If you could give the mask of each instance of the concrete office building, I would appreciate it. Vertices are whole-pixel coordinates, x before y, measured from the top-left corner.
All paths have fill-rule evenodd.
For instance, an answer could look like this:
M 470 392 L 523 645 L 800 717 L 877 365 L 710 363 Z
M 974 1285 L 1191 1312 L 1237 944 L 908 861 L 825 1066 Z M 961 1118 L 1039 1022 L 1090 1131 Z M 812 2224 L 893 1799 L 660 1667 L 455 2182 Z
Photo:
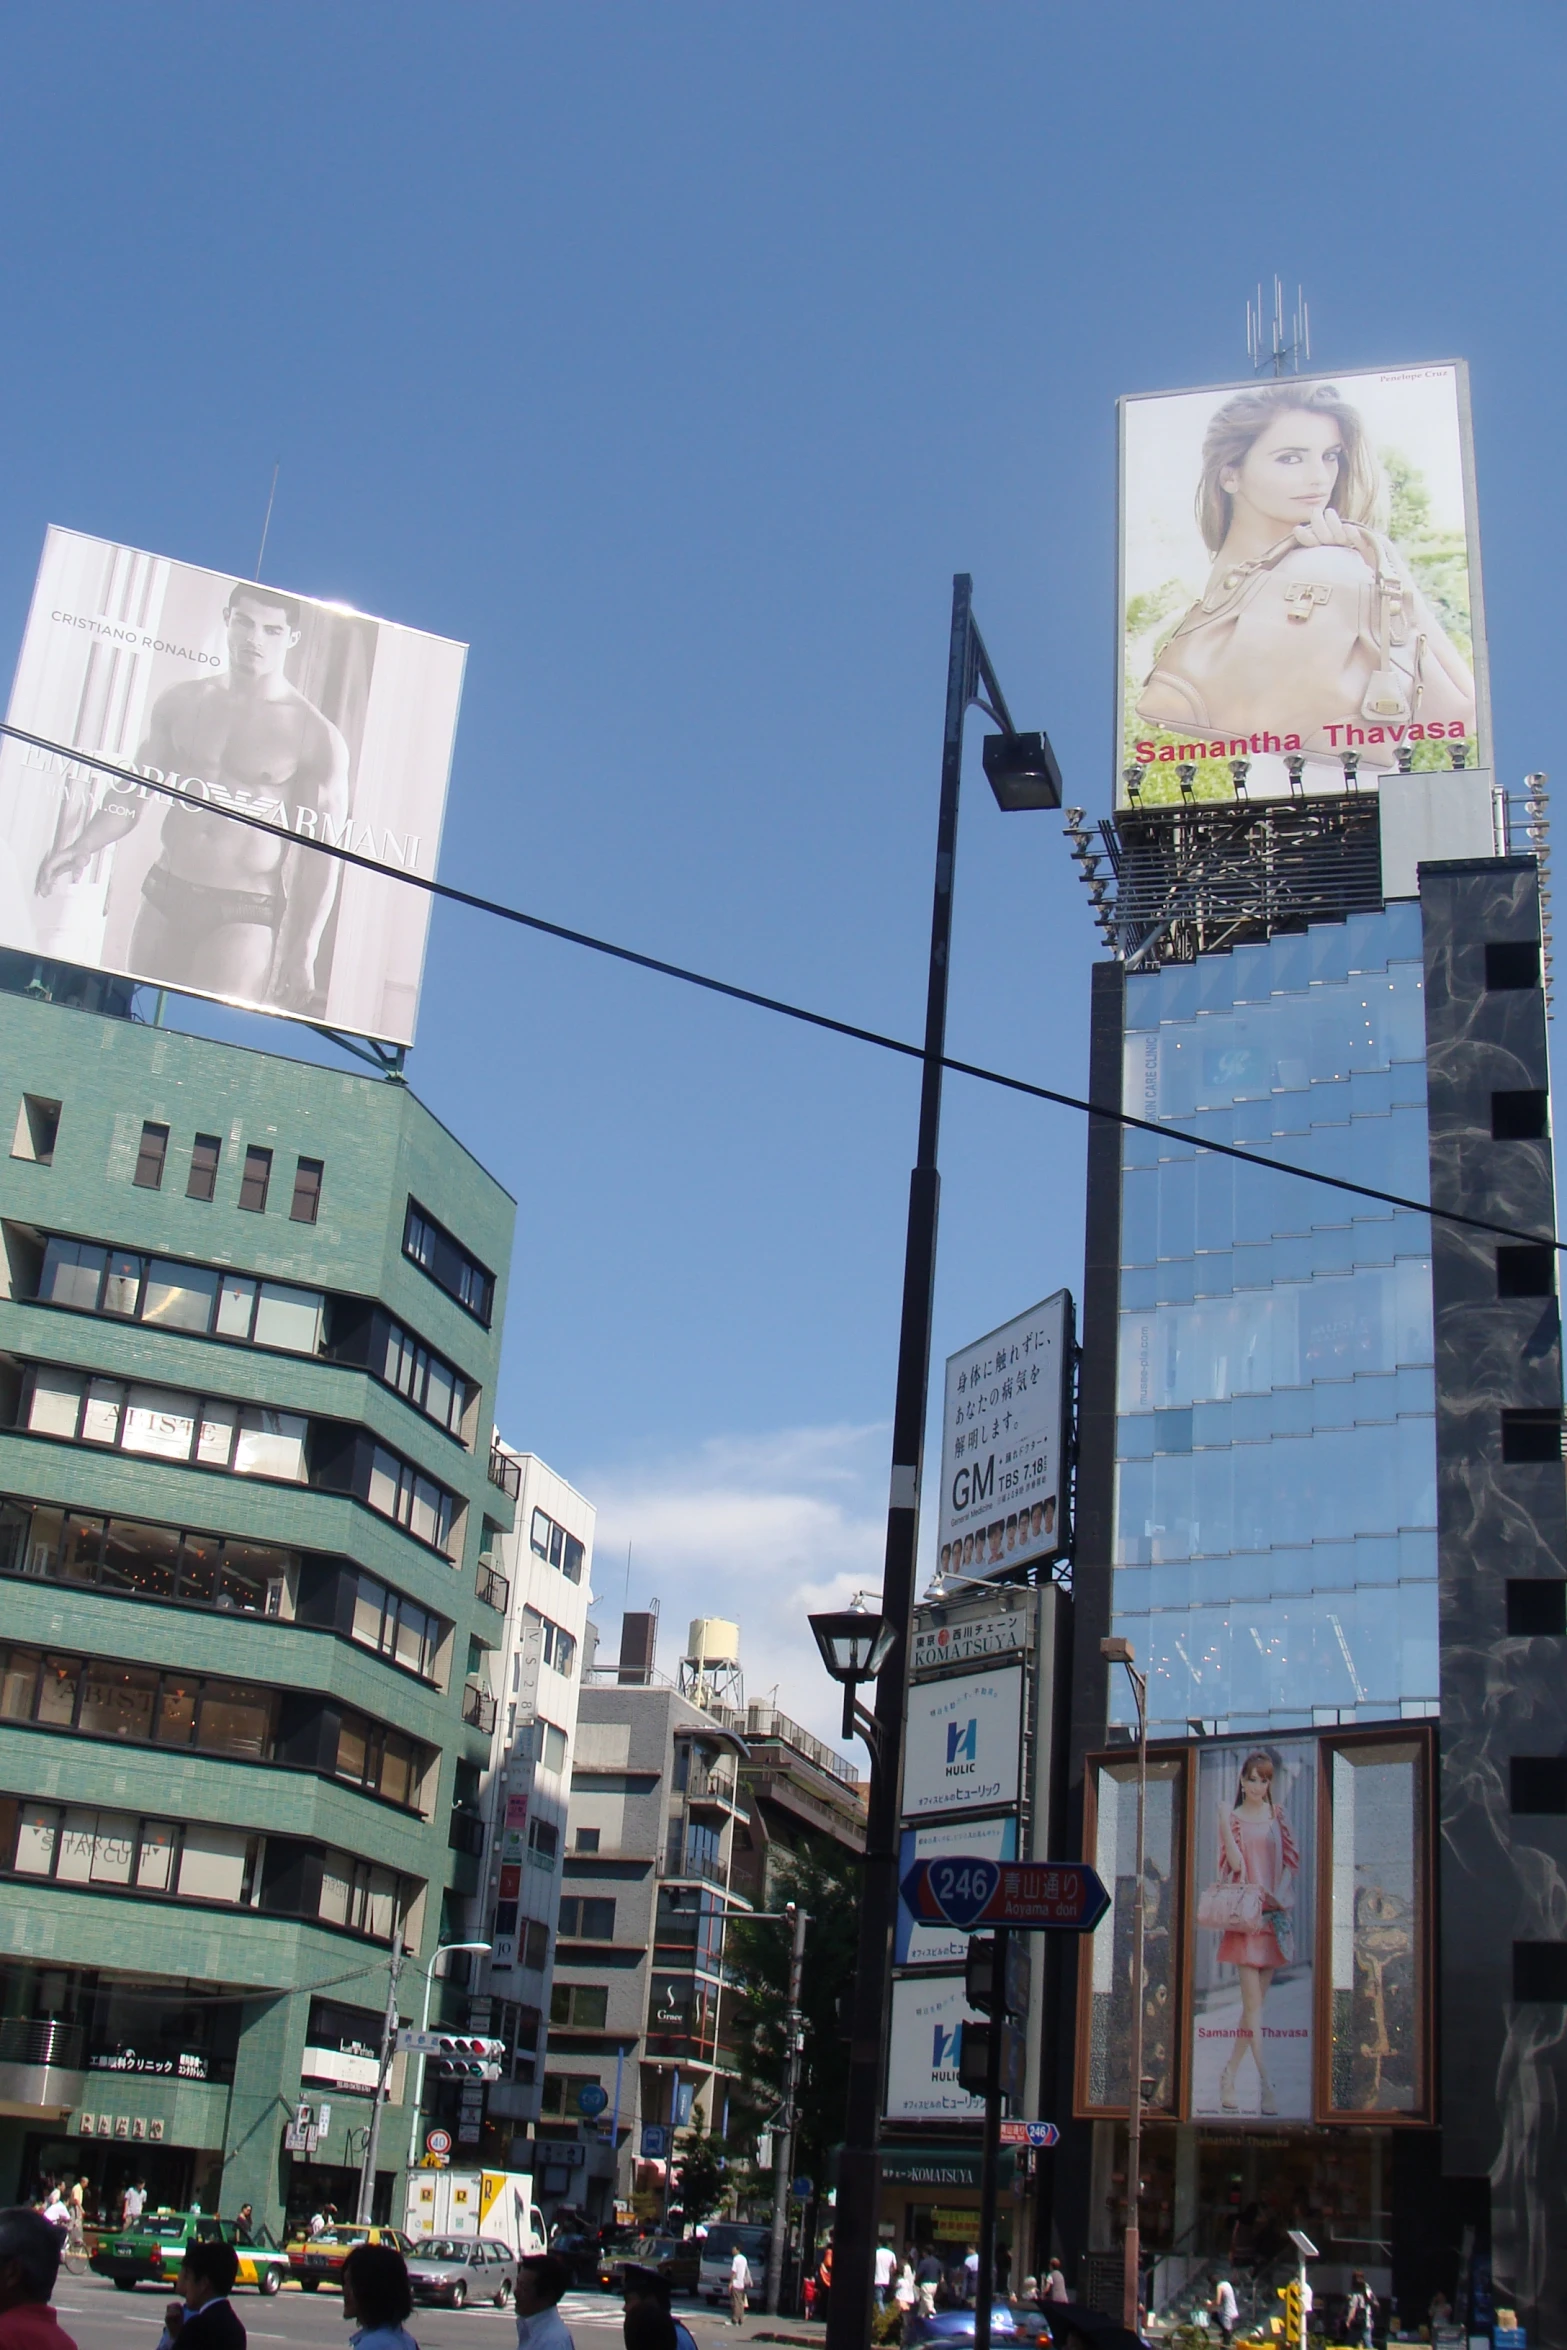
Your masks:
M 1076 2064 L 1055 2095 L 1080 2121 L 1053 2169 L 1055 2238 L 1072 2258 L 1098 2253 L 1113 2300 L 1128 2196 L 1125 2141 L 1135 1799 L 1129 1690 L 1098 1654 L 1105 1632 L 1129 1635 L 1148 1678 L 1150 1720 L 1142 2226 L 1155 2305 L 1180 2306 L 1225 2257 L 1265 2278 L 1291 2224 L 1320 2244 L 1319 2294 L 1362 2267 L 1412 2326 L 1442 2289 L 1473 2333 L 1512 2304 L 1536 2343 L 1560 2340 L 1567 2241 L 1558 2191 L 1567 1947 L 1560 1903 L 1567 1807 L 1561 1353 L 1552 1250 L 1195 1152 L 1180 1137 L 1201 1136 L 1545 1237 L 1554 1231 L 1539 867 L 1508 849 L 1505 808 L 1474 773 L 1399 775 L 1372 794 L 1290 804 L 1127 812 L 1114 825 L 1116 958 L 1095 970 L 1091 1093 L 1170 1131 L 1168 1136 L 1091 1123 L 1075 1588 L 1073 1795 L 1085 1848 L 1117 1890 L 1114 1911 L 1076 1962 Z M 1275 1845 L 1289 1921 L 1276 1953 L 1219 1937 L 1222 1823 L 1244 1812 Z
M 722 2132 L 728 2087 L 738 2071 L 729 2034 L 735 2009 L 722 1977 L 725 1920 L 752 1906 L 735 1888 L 736 1837 L 747 1813 L 738 1773 L 747 1751 L 742 1736 L 656 1674 L 652 1617 L 625 1618 L 619 1666 L 592 1674 L 580 1697 L 544 2086 L 540 2145 L 585 2143 L 580 2197 L 591 2217 L 607 2216 L 614 2196 L 629 2197 L 637 2184 L 660 2189 L 669 2131 L 697 2121 Z M 605 2094 L 601 2118 L 584 2121 L 580 2092 L 593 2087 Z
M 497 1441 L 497 1468 L 516 1504 L 515 1527 L 502 1535 L 489 1565 L 491 1594 L 506 1616 L 504 1643 L 491 1657 L 497 1713 L 489 1772 L 480 1798 L 487 1829 L 481 1889 L 467 1908 L 463 1939 L 490 1941 L 492 1951 L 464 1973 L 475 1989 L 465 2017 L 473 2029 L 491 2031 L 509 2044 L 502 2077 L 485 2095 L 448 2089 L 430 2101 L 453 2125 L 458 2154 L 478 2152 L 488 2167 L 532 2167 L 537 2195 L 546 2208 L 573 2195 L 582 2165 L 577 2149 L 565 2149 L 565 2160 L 540 2161 L 527 2133 L 539 2118 L 544 2078 L 544 2020 L 549 2010 L 572 1766 L 586 1645 L 595 1513 L 593 1507 L 540 1459 Z
M 0 1571 L 5 1598 L 0 1707 L 0 2200 L 33 2193 L 43 2172 L 84 2172 L 105 2209 L 138 2173 L 155 2201 L 253 2208 L 273 2230 L 324 2195 L 352 2207 L 395 1928 L 407 1938 L 400 2007 L 417 2017 L 424 1966 L 479 1892 L 480 1787 L 491 1757 L 487 1655 L 500 1645 L 505 1618 L 481 1596 L 479 1563 L 511 1529 L 513 1504 L 493 1471 L 490 1437 L 514 1203 L 404 1086 L 134 1023 L 126 988 L 62 976 L 77 1002 L 0 993 L 0 1060 L 8 1074 L 0 1165 Z M 408 2128 L 399 2063 L 381 2148 L 380 2206 L 389 2203 Z M 284 2151 L 284 2129 L 303 2097 L 325 2125 L 311 2164 Z

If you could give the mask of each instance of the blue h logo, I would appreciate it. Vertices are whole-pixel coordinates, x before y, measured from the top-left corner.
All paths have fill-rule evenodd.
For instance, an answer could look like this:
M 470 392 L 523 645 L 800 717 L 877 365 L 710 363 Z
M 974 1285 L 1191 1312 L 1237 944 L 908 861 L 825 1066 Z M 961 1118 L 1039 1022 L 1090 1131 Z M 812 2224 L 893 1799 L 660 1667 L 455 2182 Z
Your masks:
M 977 1716 L 962 1724 L 953 1721 L 946 1726 L 947 1762 L 949 1767 L 960 1761 L 975 1762 L 977 1754 Z
M 961 2022 L 949 2031 L 937 2024 L 933 2029 L 933 2051 L 932 2068 L 935 2073 L 950 2067 L 955 2069 L 959 2061 L 960 2044 L 962 2027 Z

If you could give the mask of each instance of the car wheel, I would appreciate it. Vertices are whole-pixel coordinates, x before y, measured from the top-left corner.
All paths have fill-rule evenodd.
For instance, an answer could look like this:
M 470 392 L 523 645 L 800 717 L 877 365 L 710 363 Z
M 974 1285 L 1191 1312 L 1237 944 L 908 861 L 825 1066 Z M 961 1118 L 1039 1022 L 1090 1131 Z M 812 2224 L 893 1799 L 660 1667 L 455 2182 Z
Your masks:
M 449 2306 L 455 2310 L 464 2307 L 467 2299 L 467 2288 L 464 2280 L 458 2279 L 451 2287 L 449 2297 Z
M 117 2277 L 112 2280 L 116 2289 L 125 2292 L 135 2291 L 138 2280 L 131 2278 Z
M 494 2298 L 496 2307 L 502 2309 L 507 2307 L 511 2297 L 512 2287 L 509 2279 L 502 2279 Z
M 306 2292 L 315 2292 L 319 2290 L 321 2281 L 319 2277 L 302 2277 L 300 2281 L 301 2289 Z
M 272 2297 L 280 2290 L 282 2281 L 281 2273 L 277 2268 L 269 2266 L 260 2271 L 257 2281 L 258 2290 L 263 2296 Z

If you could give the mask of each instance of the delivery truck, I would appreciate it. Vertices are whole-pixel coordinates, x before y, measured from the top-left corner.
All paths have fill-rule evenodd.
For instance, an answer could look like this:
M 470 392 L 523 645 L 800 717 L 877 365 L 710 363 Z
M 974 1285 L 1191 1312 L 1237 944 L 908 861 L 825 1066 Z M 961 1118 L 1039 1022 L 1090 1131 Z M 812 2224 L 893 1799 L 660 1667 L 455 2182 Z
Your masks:
M 504 2242 L 517 2258 L 545 2252 L 548 2245 L 543 2218 L 533 2199 L 532 2174 L 421 2167 L 407 2172 L 404 2229 L 417 2250 L 423 2240 L 480 2237 Z

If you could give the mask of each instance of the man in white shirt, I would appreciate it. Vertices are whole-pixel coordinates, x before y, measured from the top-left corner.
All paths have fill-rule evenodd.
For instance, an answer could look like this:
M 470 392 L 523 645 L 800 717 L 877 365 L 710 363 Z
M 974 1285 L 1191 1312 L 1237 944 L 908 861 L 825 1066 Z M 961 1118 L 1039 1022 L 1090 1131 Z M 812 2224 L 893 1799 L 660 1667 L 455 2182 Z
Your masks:
M 1238 2322 L 1238 2305 L 1232 2281 L 1225 2275 L 1220 2278 L 1216 2288 L 1213 2307 L 1217 2324 L 1226 2344 L 1230 2342 Z
M 737 2244 L 731 2261 L 729 2275 L 730 2323 L 738 2328 L 743 2326 L 747 2310 L 747 2295 L 751 2280 L 748 2261 L 742 2249 Z
M 978 2249 L 972 2246 L 967 2249 L 963 2265 L 964 2291 L 965 2299 L 972 2305 L 977 2300 L 979 2265 Z
M 1065 2304 L 1070 2298 L 1062 2265 L 1058 2257 L 1052 2256 L 1049 2263 L 1043 2297 L 1046 2301 Z
M 892 2245 L 878 2242 L 874 2266 L 874 2292 L 875 2304 L 878 2310 L 884 2309 L 897 2274 L 897 2261 Z
M 566 2264 L 555 2254 L 531 2255 L 518 2262 L 516 2284 L 517 2350 L 576 2350 L 572 2336 L 557 2308 L 570 2280 Z
M 133 2228 L 140 2219 L 145 2206 L 145 2188 L 139 2180 L 125 2187 L 122 2198 L 122 2225 L 127 2229 Z

